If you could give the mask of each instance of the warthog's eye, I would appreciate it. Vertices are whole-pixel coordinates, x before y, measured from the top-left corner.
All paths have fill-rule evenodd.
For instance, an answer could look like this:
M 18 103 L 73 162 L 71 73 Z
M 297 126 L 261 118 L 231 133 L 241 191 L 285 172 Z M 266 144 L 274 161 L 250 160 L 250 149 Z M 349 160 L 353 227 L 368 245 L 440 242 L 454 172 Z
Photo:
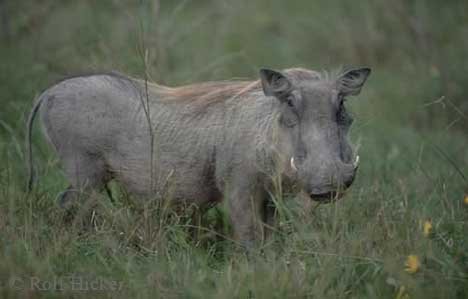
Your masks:
M 338 124 L 345 126 L 349 126 L 352 124 L 353 120 L 346 110 L 344 105 L 344 101 L 343 98 L 340 98 L 340 102 L 339 107 L 337 111 L 337 116 L 336 116 Z
M 280 122 L 285 126 L 291 128 L 296 126 L 299 122 L 299 117 L 300 97 L 292 92 L 282 99 L 283 107 L 280 119 Z
M 280 119 L 280 122 L 285 126 L 290 128 L 296 126 L 298 122 L 298 117 L 295 104 L 295 100 L 293 96 L 289 96 L 285 99 L 284 103 L 287 105 L 287 109 L 283 109 Z
M 290 107 L 294 107 L 294 97 L 293 95 L 289 95 L 286 100 L 287 105 Z

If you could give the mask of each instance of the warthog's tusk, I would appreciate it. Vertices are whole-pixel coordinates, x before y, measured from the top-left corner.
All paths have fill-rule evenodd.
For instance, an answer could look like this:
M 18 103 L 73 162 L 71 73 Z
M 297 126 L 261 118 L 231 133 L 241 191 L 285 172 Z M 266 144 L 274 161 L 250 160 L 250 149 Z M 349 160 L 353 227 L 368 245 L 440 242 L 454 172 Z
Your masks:
M 359 155 L 357 155 L 354 162 L 353 163 L 354 168 L 357 169 L 359 165 L 360 158 Z
M 298 170 L 296 166 L 294 161 L 294 157 L 291 157 L 290 164 L 291 168 L 295 171 L 299 171 Z

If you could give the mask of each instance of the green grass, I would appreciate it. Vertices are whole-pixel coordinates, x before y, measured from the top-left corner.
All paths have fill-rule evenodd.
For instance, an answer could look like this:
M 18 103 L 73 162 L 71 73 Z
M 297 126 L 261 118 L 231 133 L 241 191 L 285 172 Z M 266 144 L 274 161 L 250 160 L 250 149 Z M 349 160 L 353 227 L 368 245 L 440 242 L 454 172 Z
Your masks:
M 468 298 L 468 206 L 462 202 L 468 183 L 463 177 L 468 175 L 467 101 L 468 45 L 465 38 L 468 20 L 466 0 L 443 3 L 432 1 L 364 1 L 339 5 L 328 1 L 161 1 L 158 17 L 154 17 L 156 1 L 141 1 L 130 4 L 119 1 L 51 1 L 23 2 L 6 0 L 8 27 L 1 33 L 0 66 L 0 297 L 72 297 L 246 298 L 275 298 L 298 297 L 329 298 Z M 83 205 L 84 215 L 70 225 L 64 225 L 64 213 L 56 206 L 55 198 L 67 185 L 57 161 L 37 131 L 33 140 L 39 179 L 33 194 L 25 193 L 26 177 L 24 154 L 25 119 L 35 95 L 61 76 L 83 71 L 116 69 L 141 78 L 146 72 L 152 79 L 172 85 L 198 81 L 257 76 L 258 68 L 264 66 L 279 68 L 297 66 L 319 69 L 339 67 L 346 64 L 372 66 L 373 72 L 361 95 L 348 103 L 356 119 L 352 132 L 353 140 L 360 143 L 361 166 L 355 183 L 345 198 L 337 203 L 318 206 L 304 199 L 278 199 L 279 212 L 278 229 L 271 241 L 248 258 L 232 242 L 225 207 L 219 206 L 205 217 L 198 242 L 190 238 L 191 223 L 187 216 L 176 214 L 154 202 L 136 206 L 121 193 L 113 205 L 103 193 Z M 418 273 L 404 272 L 406 257 L 418 255 L 421 264 Z M 422 223 L 430 218 L 434 229 L 428 237 L 423 234 Z

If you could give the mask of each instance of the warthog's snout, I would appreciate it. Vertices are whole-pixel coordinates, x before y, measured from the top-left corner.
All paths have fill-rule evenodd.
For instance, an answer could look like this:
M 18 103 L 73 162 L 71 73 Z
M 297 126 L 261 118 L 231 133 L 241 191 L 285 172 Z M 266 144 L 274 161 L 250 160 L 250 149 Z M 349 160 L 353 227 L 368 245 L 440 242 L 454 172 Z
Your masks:
M 317 171 L 315 174 L 311 175 L 313 184 L 307 184 L 304 189 L 313 200 L 321 202 L 330 202 L 338 199 L 342 197 L 347 188 L 351 186 L 354 181 L 359 165 L 359 156 L 356 157 L 353 163 L 349 163 L 337 162 L 332 165 L 327 165 L 321 168 L 321 171 Z M 291 160 L 291 167 L 300 172 L 301 170 L 297 168 L 297 167 L 293 158 Z

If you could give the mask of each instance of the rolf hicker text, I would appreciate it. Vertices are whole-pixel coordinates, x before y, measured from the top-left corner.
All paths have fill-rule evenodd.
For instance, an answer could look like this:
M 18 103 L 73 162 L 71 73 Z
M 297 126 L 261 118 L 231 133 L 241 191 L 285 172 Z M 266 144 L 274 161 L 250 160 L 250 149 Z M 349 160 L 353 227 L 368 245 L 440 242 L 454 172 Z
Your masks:
M 117 291 L 122 290 L 123 284 L 121 281 L 113 280 L 100 277 L 91 277 L 74 274 L 53 277 L 46 279 L 42 279 L 39 277 L 34 276 L 28 277 L 12 277 L 9 282 L 9 286 L 14 289 L 19 290 L 55 291 Z

